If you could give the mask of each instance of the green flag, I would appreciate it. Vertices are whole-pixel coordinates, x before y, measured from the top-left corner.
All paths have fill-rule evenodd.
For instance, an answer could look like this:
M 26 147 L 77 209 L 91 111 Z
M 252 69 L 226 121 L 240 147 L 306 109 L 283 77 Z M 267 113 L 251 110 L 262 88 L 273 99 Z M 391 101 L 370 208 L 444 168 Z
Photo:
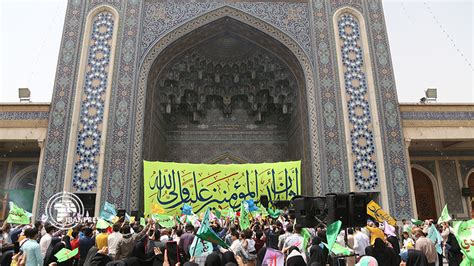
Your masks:
M 172 228 L 175 224 L 173 218 L 173 216 L 158 214 L 151 214 L 152 218 L 158 221 L 159 224 L 165 228 Z
M 474 238 L 474 219 L 467 221 L 455 221 L 454 224 L 453 232 L 461 248 L 462 253 L 466 256 L 461 265 L 474 265 L 474 250 L 471 245 L 472 241 Z
M 343 255 L 347 256 L 351 254 L 351 251 L 346 247 L 344 247 L 337 243 L 334 243 L 333 248 L 332 246 L 331 252 L 335 254 L 336 255 Z M 323 242 L 324 245 L 329 249 L 328 245 L 327 244 Z
M 210 227 L 210 218 L 209 220 L 210 215 L 210 211 L 209 206 L 206 211 L 202 220 L 201 226 L 198 231 L 196 235 L 203 240 L 206 241 L 219 245 L 224 248 L 228 248 L 228 246 L 222 239 L 218 237 Z
M 235 213 L 232 208 L 228 207 L 230 208 L 224 209 L 221 211 L 221 216 L 222 216 L 226 218 L 228 217 L 232 219 L 235 218 Z
M 58 259 L 58 263 L 60 263 L 70 259 L 74 257 L 78 254 L 78 248 L 76 248 L 73 250 L 72 251 L 68 249 L 64 248 L 61 249 L 61 250 L 57 252 L 54 256 Z
M 213 252 L 213 248 L 212 243 L 204 240 L 198 237 L 194 237 L 194 239 L 189 249 L 190 255 L 192 257 L 197 257 L 206 256 Z
M 339 221 L 337 221 L 333 223 L 328 226 L 326 231 L 327 239 L 328 250 L 332 250 L 332 248 L 340 231 L 342 224 L 342 222 L 338 220 Z
M 304 239 L 303 248 L 303 250 L 306 250 L 307 247 L 311 238 L 311 235 L 308 229 L 307 228 L 303 228 L 301 233 Z
M 146 222 L 144 217 L 140 217 L 140 225 L 145 227 L 146 226 Z
M 11 224 L 29 224 L 30 222 L 30 216 L 28 212 L 27 212 L 23 209 L 19 207 L 14 203 L 10 201 L 9 204 L 9 214 L 6 221 Z
M 451 221 L 452 219 L 449 214 L 447 206 L 447 204 L 446 204 L 443 209 L 441 215 L 438 220 L 437 224 L 438 224 Z
M 244 201 L 241 204 L 239 221 L 241 229 L 244 230 L 245 230 L 250 227 L 249 214 L 248 207 L 248 203 Z
M 276 209 L 274 210 L 269 208 L 268 210 L 268 214 L 271 218 L 276 219 L 281 215 L 282 211 L 278 209 Z
M 101 218 L 99 218 L 97 222 L 96 227 L 98 229 L 105 229 L 109 227 L 111 225 L 108 222 Z
M 226 249 L 230 247 L 219 237 L 216 234 L 210 227 L 206 226 L 203 231 L 203 232 L 197 234 L 197 236 L 203 240 L 213 243 L 222 247 Z
M 414 225 L 421 226 L 423 223 L 423 221 L 415 219 L 411 219 L 411 221 Z
M 222 215 L 221 211 L 216 208 L 215 211 L 215 216 L 219 219 L 220 219 Z

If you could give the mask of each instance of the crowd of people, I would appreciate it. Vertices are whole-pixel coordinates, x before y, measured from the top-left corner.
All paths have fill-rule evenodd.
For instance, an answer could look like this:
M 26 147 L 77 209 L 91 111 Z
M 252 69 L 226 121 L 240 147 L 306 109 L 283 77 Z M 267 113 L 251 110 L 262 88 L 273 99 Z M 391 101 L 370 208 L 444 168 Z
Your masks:
M 442 265 L 444 257 L 450 265 L 460 265 L 463 257 L 457 242 L 448 223 L 437 225 L 431 220 L 416 225 L 404 220 L 400 227 L 368 220 L 366 227 L 342 228 L 336 239 L 336 243 L 351 250 L 352 254 L 338 258 L 330 252 L 324 243 L 328 243 L 325 225 L 304 229 L 292 215 L 283 211 L 278 217 L 253 217 L 249 228 L 242 231 L 238 217 L 214 217 L 209 221 L 213 232 L 227 244 L 226 248 L 212 243 L 212 249 L 198 255 L 195 248 L 190 248 L 197 237 L 198 227 L 189 222 L 181 223 L 176 220 L 174 227 L 164 228 L 154 219 L 147 219 L 145 226 L 138 221 L 130 222 L 123 217 L 107 228 L 98 229 L 96 223 L 88 223 L 80 224 L 69 230 L 59 230 L 50 224 L 39 222 L 29 225 L 16 225 L 3 222 L 0 233 L 1 245 L 1 265 L 26 265 L 30 266 L 69 265 L 90 265 L 94 266 L 113 265 L 283 265 L 276 259 L 272 262 L 265 261 L 267 250 L 275 250 L 282 254 L 284 265 L 339 265 L 341 258 L 349 265 Z M 59 262 L 56 254 L 65 248 L 71 250 L 78 249 L 78 253 L 64 261 Z M 442 237 L 441 241 L 434 241 L 427 236 L 431 234 L 430 230 L 437 230 Z M 176 253 L 168 247 L 171 242 L 177 244 Z M 303 230 L 310 233 L 309 239 L 304 237 Z

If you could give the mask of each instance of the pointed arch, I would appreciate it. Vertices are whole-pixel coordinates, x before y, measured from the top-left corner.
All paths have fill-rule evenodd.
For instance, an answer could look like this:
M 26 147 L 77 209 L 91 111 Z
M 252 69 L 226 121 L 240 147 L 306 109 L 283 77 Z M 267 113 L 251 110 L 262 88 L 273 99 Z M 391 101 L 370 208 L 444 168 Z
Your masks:
M 254 16 L 237 9 L 228 6 L 224 6 L 194 18 L 187 22 L 171 30 L 164 36 L 153 44 L 145 54 L 141 64 L 136 86 L 138 87 L 135 105 L 137 109 L 135 120 L 135 126 L 133 150 L 134 159 L 132 167 L 132 174 L 133 178 L 129 190 L 132 199 L 138 199 L 138 194 L 141 174 L 142 156 L 144 117 L 145 97 L 148 84 L 149 74 L 155 61 L 168 46 L 190 33 L 211 23 L 227 17 L 233 19 L 258 31 L 283 45 L 296 59 L 304 76 L 304 86 L 301 87 L 304 91 L 306 105 L 307 119 L 304 123 L 307 128 L 306 132 L 309 142 L 308 148 L 309 154 L 308 176 L 312 178 L 311 182 L 313 194 L 321 194 L 321 180 L 318 136 L 318 132 L 316 108 L 315 82 L 313 74 L 313 68 L 310 59 L 298 43 L 286 34 L 272 25 Z M 132 205 L 138 206 L 138 203 L 132 201 Z
M 434 198 L 436 210 L 436 217 L 430 217 L 432 218 L 436 218 L 438 214 L 439 214 L 442 207 L 442 203 L 440 201 L 441 197 L 440 188 L 436 178 L 430 171 L 422 166 L 415 163 L 411 165 L 413 171 L 413 169 L 415 169 L 419 171 L 427 177 L 431 182 L 432 189 L 434 194 Z M 414 187 L 415 191 L 416 191 L 416 187 L 414 184 Z M 414 177 L 412 174 L 412 178 L 414 179 Z M 415 182 L 415 180 L 412 181 Z M 416 202 L 416 197 L 415 200 Z M 415 193 L 416 196 L 416 192 Z

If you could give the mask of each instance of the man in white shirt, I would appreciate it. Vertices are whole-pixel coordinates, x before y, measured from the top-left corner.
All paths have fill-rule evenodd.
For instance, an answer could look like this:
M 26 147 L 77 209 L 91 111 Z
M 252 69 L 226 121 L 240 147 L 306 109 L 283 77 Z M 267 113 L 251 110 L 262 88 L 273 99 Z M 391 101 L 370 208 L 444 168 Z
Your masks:
M 355 230 L 354 240 L 354 244 L 353 248 L 356 254 L 361 257 L 365 255 L 365 248 L 370 245 L 370 240 L 368 236 L 365 233 L 361 232 L 361 228 L 360 227 L 356 227 Z
M 278 247 L 281 251 L 283 248 L 283 246 L 287 238 L 292 235 L 293 231 L 293 225 L 291 224 L 289 224 L 285 226 L 286 232 L 278 237 Z
M 107 236 L 107 243 L 109 254 L 112 258 L 114 258 L 116 254 L 116 251 L 118 244 L 122 238 L 122 234 L 119 232 L 120 228 L 120 225 L 118 224 L 114 224 L 113 227 L 113 232 Z
M 239 239 L 239 233 L 236 231 L 232 231 L 231 234 L 232 243 L 230 247 L 230 250 L 235 254 L 236 254 L 242 249 L 242 245 L 240 240 Z
M 50 246 L 52 238 L 52 236 L 54 232 L 54 226 L 47 224 L 44 228 L 46 232 L 46 234 L 45 235 L 41 237 L 39 245 L 40 245 L 40 249 L 42 257 L 44 258 L 48 248 Z
M 303 257 L 303 258 L 306 262 L 306 252 L 303 247 L 304 247 L 304 238 L 301 234 L 303 227 L 299 224 L 295 224 L 293 229 L 294 233 L 286 239 L 286 240 L 283 246 L 282 252 L 285 253 L 293 246 L 297 247 Z

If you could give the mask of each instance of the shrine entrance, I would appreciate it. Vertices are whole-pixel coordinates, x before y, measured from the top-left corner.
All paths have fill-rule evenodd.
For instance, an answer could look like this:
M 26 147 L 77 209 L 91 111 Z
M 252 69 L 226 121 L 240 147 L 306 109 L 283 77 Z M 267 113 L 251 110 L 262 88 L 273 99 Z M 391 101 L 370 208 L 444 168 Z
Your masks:
M 423 220 L 431 219 L 435 219 L 438 217 L 436 209 L 435 195 L 433 183 L 428 175 L 416 168 L 412 168 L 413 185 L 415 192 L 416 203 L 418 214 L 418 219 Z
M 244 23 L 229 17 L 224 17 L 197 29 L 182 37 L 170 45 L 158 55 L 149 72 L 146 93 L 143 138 L 143 159 L 165 161 L 199 163 L 255 163 L 302 160 L 302 187 L 307 190 L 302 193 L 312 193 L 311 169 L 305 77 L 298 60 L 288 48 L 270 36 Z

